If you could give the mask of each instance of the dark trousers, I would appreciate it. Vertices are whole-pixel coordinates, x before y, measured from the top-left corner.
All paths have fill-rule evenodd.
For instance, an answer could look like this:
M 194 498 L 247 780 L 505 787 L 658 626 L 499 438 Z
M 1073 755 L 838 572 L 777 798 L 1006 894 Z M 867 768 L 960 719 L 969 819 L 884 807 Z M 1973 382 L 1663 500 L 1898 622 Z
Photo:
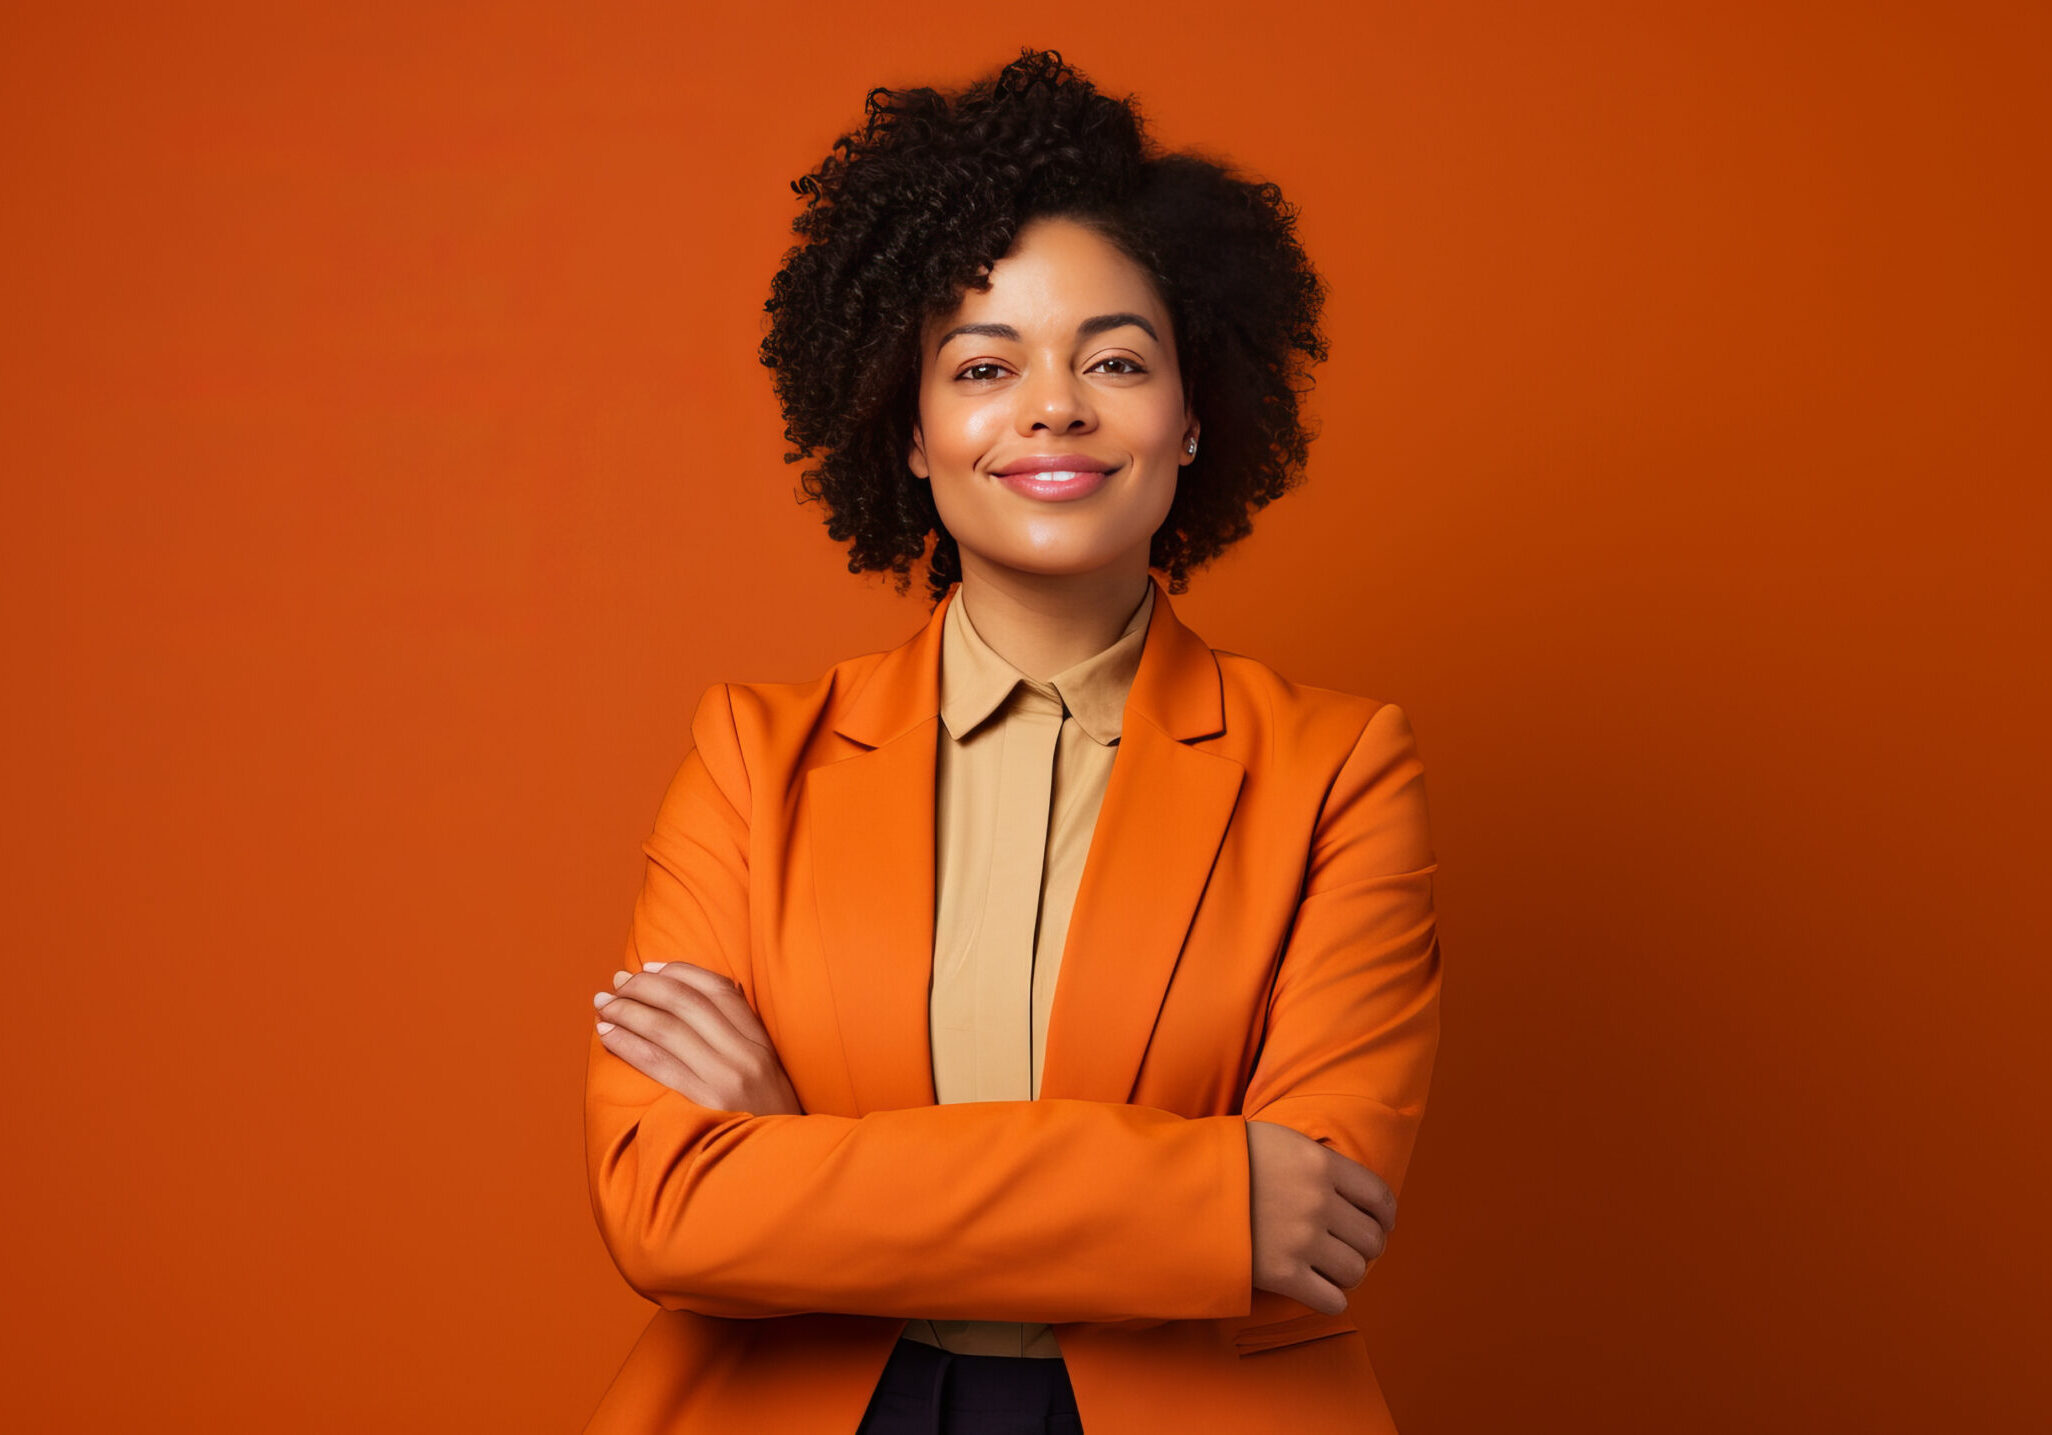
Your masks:
M 1082 1427 L 1064 1359 L 1056 1358 L 967 1355 L 953 1353 L 917 1340 L 900 1338 L 890 1356 L 856 1435 L 1082 1435 Z

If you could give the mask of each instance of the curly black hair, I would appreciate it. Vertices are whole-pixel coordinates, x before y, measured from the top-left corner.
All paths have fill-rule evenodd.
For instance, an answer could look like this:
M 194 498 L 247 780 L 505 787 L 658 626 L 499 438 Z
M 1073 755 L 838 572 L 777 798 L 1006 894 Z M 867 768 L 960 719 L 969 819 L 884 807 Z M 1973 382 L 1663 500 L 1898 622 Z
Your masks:
M 1055 51 L 1026 49 L 1000 72 L 952 94 L 925 87 L 869 92 L 864 127 L 837 139 L 819 167 L 791 184 L 807 203 L 791 227 L 804 241 L 788 250 L 773 280 L 760 361 L 772 370 L 793 463 L 820 456 L 803 475 L 801 501 L 821 502 L 830 538 L 850 542 L 849 572 L 891 570 L 904 594 L 912 562 L 927 553 L 929 593 L 936 604 L 961 575 L 959 548 L 906 459 L 917 411 L 922 326 L 953 309 L 968 288 L 988 289 L 987 271 L 1030 219 L 1059 216 L 1091 226 L 1151 274 L 1171 316 L 1187 400 L 1203 422 L 1203 450 L 1182 472 L 1170 512 L 1152 540 L 1149 565 L 1168 574 L 1170 593 L 1186 591 L 1189 573 L 1252 531 L 1251 515 L 1300 481 L 1312 436 L 1300 406 L 1310 364 L 1329 354 L 1319 323 L 1326 288 L 1295 236 L 1297 215 L 1275 184 L 1241 177 L 1230 163 L 1198 150 L 1164 152 L 1147 136 L 1136 99 L 1106 97 Z

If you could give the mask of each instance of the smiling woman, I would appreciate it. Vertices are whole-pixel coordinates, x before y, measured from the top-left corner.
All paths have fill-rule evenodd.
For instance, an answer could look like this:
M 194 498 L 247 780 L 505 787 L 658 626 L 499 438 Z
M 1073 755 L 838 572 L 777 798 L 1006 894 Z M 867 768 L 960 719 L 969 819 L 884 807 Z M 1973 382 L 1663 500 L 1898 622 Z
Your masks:
M 874 90 L 865 125 L 795 186 L 807 201 L 772 291 L 763 346 L 806 483 L 854 572 L 927 567 L 932 609 L 916 634 L 802 683 L 716 683 L 699 701 L 688 752 L 657 813 L 623 967 L 598 1002 L 586 1097 L 589 1178 L 600 1233 L 625 1279 L 660 1307 L 587 1429 L 593 1433 L 987 1431 L 1392 1431 L 1352 1301 L 1389 1237 L 1438 1048 L 1440 969 L 1422 763 L 1397 704 L 1293 683 L 1254 659 L 1213 649 L 1179 620 L 1169 598 L 1300 476 L 1309 440 L 1298 406 L 1324 295 L 1279 192 L 1200 155 L 1159 153 L 1132 102 L 1105 97 L 1052 52 L 1031 52 L 963 93 Z

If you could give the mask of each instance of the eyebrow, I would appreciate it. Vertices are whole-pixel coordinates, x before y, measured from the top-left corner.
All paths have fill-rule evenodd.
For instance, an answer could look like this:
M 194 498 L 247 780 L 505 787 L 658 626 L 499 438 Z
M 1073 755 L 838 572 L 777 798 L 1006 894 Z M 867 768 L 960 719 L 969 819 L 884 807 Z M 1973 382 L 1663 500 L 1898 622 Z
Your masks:
M 1079 323 L 1076 333 L 1078 338 L 1087 338 L 1114 328 L 1130 325 L 1138 327 L 1158 343 L 1159 337 L 1150 321 L 1139 314 L 1128 312 L 1117 312 L 1087 318 Z M 1018 342 L 1021 337 L 1017 329 L 1010 325 L 1001 323 L 971 323 L 958 326 L 944 334 L 935 347 L 936 354 L 954 338 L 967 335 L 978 335 Z

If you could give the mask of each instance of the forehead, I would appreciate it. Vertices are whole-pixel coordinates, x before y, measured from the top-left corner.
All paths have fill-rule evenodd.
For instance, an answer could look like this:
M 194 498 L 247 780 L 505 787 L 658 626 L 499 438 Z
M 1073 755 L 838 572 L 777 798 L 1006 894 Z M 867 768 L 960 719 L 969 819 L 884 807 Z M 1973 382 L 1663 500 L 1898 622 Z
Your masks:
M 966 289 L 953 309 L 929 319 L 924 330 L 929 345 L 954 325 L 999 319 L 1024 333 L 1033 328 L 1072 332 L 1078 318 L 1118 310 L 1139 313 L 1155 321 L 1157 332 L 1166 334 L 1167 310 L 1147 272 L 1113 243 L 1089 227 L 1064 219 L 1036 219 L 1023 228 L 1009 251 L 990 268 L 988 289 Z

